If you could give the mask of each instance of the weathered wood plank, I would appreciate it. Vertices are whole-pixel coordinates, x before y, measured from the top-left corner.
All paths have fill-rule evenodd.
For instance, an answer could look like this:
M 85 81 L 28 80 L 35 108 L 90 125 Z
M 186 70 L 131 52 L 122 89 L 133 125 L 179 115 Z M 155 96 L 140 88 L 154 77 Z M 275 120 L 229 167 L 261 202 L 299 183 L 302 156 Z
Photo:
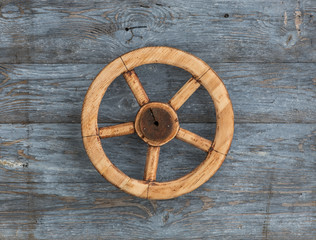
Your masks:
M 113 189 L 105 184 L 91 184 L 87 183 L 73 184 L 59 184 L 55 183 L 39 184 L 14 183 L 0 184 L 0 198 L 2 203 L 0 209 L 0 238 L 5 239 L 125 239 L 142 239 L 145 235 L 152 239 L 223 239 L 227 238 L 238 239 L 299 239 L 310 240 L 314 239 L 316 233 L 315 222 L 315 200 L 310 190 L 306 191 L 294 188 L 290 185 L 285 185 L 282 181 L 274 183 L 275 190 L 271 190 L 265 188 L 245 190 L 237 186 L 221 184 L 221 179 L 206 184 L 211 188 L 207 191 L 196 191 L 191 194 L 176 199 L 165 201 L 149 201 L 135 198 Z M 269 211 L 267 214 L 267 205 L 269 205 Z M 269 200 L 268 195 L 273 195 Z
M 315 123 L 316 109 L 312 106 L 316 106 L 315 89 L 316 65 L 312 63 L 297 64 L 289 63 L 278 64 L 274 63 L 268 64 L 258 63 L 254 64 L 242 63 L 214 63 L 210 64 L 223 80 L 231 97 L 237 123 L 276 122 L 294 123 L 292 122 Z M 83 99 L 92 80 L 104 66 L 99 64 L 33 65 L 0 65 L 0 123 L 68 122 L 74 122 L 79 123 Z M 168 102 L 172 97 L 185 83 L 191 77 L 188 73 L 180 69 L 169 66 L 156 64 L 141 67 L 137 69 L 138 74 L 147 93 L 153 101 L 159 101 Z M 99 114 L 99 122 L 125 122 L 134 120 L 139 107 L 123 77 L 120 77 L 111 85 L 102 102 Z M 204 88 L 200 87 L 178 111 L 181 122 L 215 122 L 215 114 L 213 104 L 208 94 Z
M 190 52 L 209 62 L 315 62 L 316 58 L 315 49 L 316 27 L 314 21 L 316 11 L 312 0 L 293 0 L 283 1 L 275 0 L 265 1 L 261 0 L 251 1 L 244 0 L 226 1 L 216 0 L 211 2 L 200 0 L 194 0 L 185 2 L 178 0 L 172 2 L 164 0 L 143 3 L 138 1 L 57 1 L 17 1 L 2 1 L 0 7 L 0 53 L 0 63 L 102 63 L 110 61 L 113 57 L 139 47 L 155 45 L 165 45 L 179 48 Z
M 235 139 L 226 160 L 214 177 L 200 188 L 191 193 L 173 200 L 152 202 L 129 196 L 114 187 L 99 176 L 87 159 L 81 143 L 79 124 L 42 124 L 20 125 L 1 124 L 0 128 L 1 136 L 0 148 L 1 152 L 0 185 L 0 237 L 6 239 L 19 238 L 42 239 L 81 238 L 85 239 L 108 238 L 139 238 L 145 235 L 154 238 L 210 238 L 259 239 L 314 239 L 316 232 L 315 221 L 316 197 L 315 151 L 316 129 L 313 124 L 236 124 Z M 166 180 L 186 174 L 204 158 L 204 152 L 176 140 L 162 148 L 157 175 L 158 180 Z M 133 135 L 103 141 L 107 153 L 116 165 L 131 176 L 142 178 L 145 163 L 147 146 L 139 142 Z M 214 124 L 183 124 L 185 128 L 207 137 L 214 132 Z
M 281 180 L 299 185 L 303 189 L 311 189 L 315 176 L 315 125 L 311 124 L 236 124 L 236 131 L 230 152 L 222 167 L 217 174 L 226 181 L 241 184 L 248 187 L 255 185 L 263 187 L 270 184 L 270 174 L 274 180 Z M 0 128 L 1 136 L 0 142 L 1 167 L 0 182 L 63 182 L 104 182 L 103 178 L 95 171 L 85 153 L 82 144 L 79 124 L 31 124 L 27 125 L 15 124 L 2 124 Z M 107 155 L 116 165 L 130 176 L 141 179 L 146 159 L 147 146 L 137 135 L 133 134 L 125 136 L 101 140 Z M 161 148 L 157 179 L 164 181 L 179 177 L 189 172 L 205 158 L 205 152 L 176 139 Z M 181 124 L 182 127 L 210 140 L 214 137 L 215 124 L 197 123 L 193 124 Z
M 315 145 L 316 139 L 315 116 L 316 48 L 315 4 L 313 0 L 205 1 L 115 1 L 104 0 L 88 1 L 33 1 L 4 0 L 0 2 L 0 64 L 0 105 L 0 152 L 0 239 L 119 239 L 148 237 L 170 239 L 316 239 L 316 186 Z M 83 98 L 91 81 L 108 62 L 128 51 L 141 46 L 167 45 L 191 52 L 210 64 L 223 80 L 229 91 L 235 112 L 235 134 L 231 150 L 222 166 L 213 178 L 194 192 L 170 201 L 147 201 L 129 196 L 111 185 L 98 174 L 85 154 L 80 135 L 80 115 Z M 147 146 L 135 135 L 101 140 L 107 155 L 118 167 L 132 177 L 142 179 L 146 160 Z M 204 159 L 206 153 L 175 139 L 161 149 L 156 180 L 165 181 L 182 176 L 190 171 Z M 151 65 L 136 70 L 151 100 L 167 102 L 191 76 L 183 71 L 171 67 Z M 215 130 L 215 116 L 210 97 L 202 87 L 179 109 L 180 126 L 211 140 Z M 99 115 L 100 127 L 133 120 L 139 107 L 122 76 L 113 83 L 103 101 Z

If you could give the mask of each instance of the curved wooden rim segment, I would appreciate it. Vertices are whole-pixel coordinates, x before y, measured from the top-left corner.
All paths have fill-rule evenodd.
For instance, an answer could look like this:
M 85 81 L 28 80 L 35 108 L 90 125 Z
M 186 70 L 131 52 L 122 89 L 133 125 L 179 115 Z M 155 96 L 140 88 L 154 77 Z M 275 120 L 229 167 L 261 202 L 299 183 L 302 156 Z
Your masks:
M 180 50 L 168 47 L 145 47 L 125 54 L 111 62 L 99 73 L 90 86 L 88 90 L 83 104 L 81 120 L 82 126 L 82 133 L 84 146 L 91 161 L 100 174 L 106 178 L 109 182 L 126 192 L 138 197 L 152 199 L 168 199 L 176 197 L 192 191 L 204 183 L 213 176 L 223 162 L 228 151 L 233 137 L 234 127 L 234 116 L 231 102 L 227 91 L 222 81 L 210 67 L 202 60 L 190 54 Z M 129 177 L 118 169 L 107 157 L 102 147 L 100 138 L 105 137 L 119 136 L 127 134 L 134 133 L 134 129 L 131 123 L 108 127 L 114 135 L 104 131 L 107 127 L 99 129 L 97 121 L 99 107 L 103 97 L 109 85 L 121 74 L 123 74 L 133 93 L 140 106 L 150 102 L 134 70 L 139 65 L 158 63 L 172 65 L 184 69 L 192 74 L 192 78 L 179 91 L 168 103 L 176 110 L 183 104 L 200 85 L 203 85 L 210 95 L 214 103 L 216 112 L 216 133 L 213 142 L 200 137 L 195 134 L 185 130 L 178 133 L 177 138 L 194 145 L 202 144 L 201 150 L 208 151 L 206 158 L 198 167 L 188 174 L 178 179 L 166 182 L 154 182 L 159 155 L 159 148 L 149 148 L 147 155 L 147 160 L 145 172 L 145 177 L 146 181 L 134 179 Z

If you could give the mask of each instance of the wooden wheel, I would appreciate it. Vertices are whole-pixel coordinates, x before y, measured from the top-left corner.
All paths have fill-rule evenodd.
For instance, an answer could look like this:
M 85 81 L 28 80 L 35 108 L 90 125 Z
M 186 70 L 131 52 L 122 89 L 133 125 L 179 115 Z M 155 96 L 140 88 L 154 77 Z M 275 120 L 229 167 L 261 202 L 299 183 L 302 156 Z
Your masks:
M 83 105 L 81 122 L 82 126 L 82 134 L 84 146 L 91 161 L 100 174 L 114 185 L 126 192 L 138 197 L 150 199 L 167 199 L 174 198 L 192 191 L 207 181 L 219 168 L 223 162 L 228 151 L 233 137 L 234 125 L 234 119 L 232 105 L 227 91 L 223 83 L 213 70 L 202 60 L 188 53 L 169 47 L 145 47 L 125 54 L 108 64 L 97 76 L 92 83 L 87 92 Z M 134 70 L 139 65 L 158 63 L 176 66 L 190 72 L 192 76 L 168 103 L 151 102 Z M 144 180 L 139 180 L 129 177 L 117 168 L 107 157 L 102 147 L 100 139 L 131 134 L 135 132 L 148 144 L 148 148 L 144 176 Z M 205 160 L 190 173 L 178 179 L 166 182 L 157 182 L 156 177 L 160 148 L 175 137 L 208 153 Z M 107 127 L 99 127 L 97 120 L 100 103 L 108 87 L 120 74 L 124 76 L 140 107 L 134 122 L 129 122 Z M 214 102 L 216 113 L 216 133 L 213 142 L 180 127 L 176 112 L 201 85 L 205 87 Z

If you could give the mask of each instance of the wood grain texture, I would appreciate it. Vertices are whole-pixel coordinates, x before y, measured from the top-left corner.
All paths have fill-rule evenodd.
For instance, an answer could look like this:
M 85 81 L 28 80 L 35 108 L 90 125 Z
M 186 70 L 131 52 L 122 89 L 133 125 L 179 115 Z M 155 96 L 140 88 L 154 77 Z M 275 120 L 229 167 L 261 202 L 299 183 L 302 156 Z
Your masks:
M 99 134 L 98 134 L 100 138 L 106 138 L 122 136 L 132 134 L 135 132 L 134 123 L 132 122 L 127 122 L 129 123 L 124 123 L 110 126 L 106 127 L 100 127 L 99 130 Z
M 126 239 L 127 235 L 136 238 L 143 238 L 144 234 L 153 238 L 175 239 L 180 237 L 186 239 L 199 238 L 213 238 L 220 239 L 229 236 L 235 239 L 301 239 L 313 240 L 315 235 L 314 220 L 314 213 L 307 210 L 315 207 L 315 203 L 309 190 L 290 189 L 282 182 L 275 181 L 274 186 L 278 189 L 270 191 L 266 188 L 246 190 L 230 185 L 223 187 L 219 180 L 199 192 L 193 192 L 191 196 L 184 196 L 178 199 L 163 201 L 147 201 L 134 198 L 103 184 L 91 184 L 87 183 L 73 184 L 27 184 L 23 183 L 15 184 L 9 183 L 0 185 L 1 196 L 4 202 L 1 209 L 0 230 L 2 239 L 58 239 L 62 238 L 73 239 Z M 273 195 L 270 205 L 269 214 L 266 213 L 269 193 Z M 267 238 L 262 228 L 263 223 L 269 228 Z M 269 223 L 265 222 L 267 214 L 269 218 Z
M 73 0 L 68 1 L 2 0 L 0 4 L 0 208 L 0 239 L 118 239 L 150 237 L 154 239 L 265 239 L 315 240 L 316 232 L 315 115 L 316 49 L 315 0 L 256 0 L 252 1 L 242 0 L 145 1 Z M 118 190 L 100 176 L 89 162 L 80 139 L 80 117 L 83 98 L 93 78 L 109 62 L 128 51 L 141 47 L 159 45 L 171 46 L 190 52 L 207 62 L 223 80 L 231 97 L 235 114 L 235 133 L 231 150 L 221 168 L 211 180 L 189 195 L 166 201 L 151 201 L 134 198 Z M 114 164 L 134 178 L 142 179 L 146 160 L 147 146 L 135 134 L 102 140 L 103 147 Z M 168 102 L 191 76 L 180 69 L 164 66 L 151 65 L 135 69 L 151 100 Z M 187 174 L 206 157 L 203 151 L 175 139 L 161 148 L 157 179 L 167 181 Z M 139 106 L 122 75 L 110 87 L 102 103 L 98 119 L 102 126 L 109 126 L 134 120 Z M 178 111 L 179 121 L 189 123 L 180 126 L 209 139 L 213 139 L 215 131 L 215 112 L 207 93 L 202 85 Z
M 146 158 L 146 162 L 144 171 L 144 175 L 143 179 L 146 181 L 155 181 L 156 179 L 156 171 L 157 173 L 159 159 L 160 147 L 150 146 L 148 146 L 148 148 Z
M 90 85 L 83 102 L 81 118 L 81 130 L 84 147 L 90 160 L 99 173 L 116 187 L 134 196 L 155 200 L 171 199 L 188 193 L 199 187 L 211 178 L 222 164 L 229 150 L 233 138 L 234 126 L 234 115 L 230 98 L 226 88 L 222 81 L 214 71 L 204 61 L 189 53 L 175 48 L 162 46 L 158 47 L 144 47 L 125 54 L 113 60 L 110 64 L 103 68 Z M 160 63 L 175 66 L 187 71 L 204 86 L 213 101 L 216 114 L 216 131 L 214 140 L 211 148 L 200 147 L 198 142 L 208 145 L 209 141 L 183 130 L 179 138 L 196 146 L 207 152 L 205 159 L 191 172 L 180 178 L 165 182 L 155 181 L 158 161 L 159 151 L 148 151 L 145 169 L 144 181 L 130 177 L 125 174 L 111 162 L 102 148 L 102 144 L 99 137 L 98 114 L 102 99 L 109 86 L 119 75 L 123 75 L 138 103 L 141 107 L 135 118 L 135 130 L 139 137 L 150 146 L 162 146 L 174 138 L 179 130 L 179 120 L 175 110 L 168 104 L 160 102 L 152 102 L 148 103 L 149 99 L 138 77 L 133 69 L 143 65 Z M 178 106 L 180 102 L 184 103 L 197 88 L 190 89 L 190 79 L 175 96 L 184 95 L 183 100 L 177 97 L 180 101 L 174 100 L 175 106 Z
M 196 134 L 182 128 L 180 128 L 177 134 L 176 138 L 187 143 L 192 145 L 206 152 L 210 151 L 212 145 L 212 141 L 211 141 L 200 136 Z
M 172 97 L 168 103 L 172 106 L 175 111 L 177 111 L 190 97 L 200 86 L 200 82 L 196 81 L 193 77 L 189 79 L 176 94 Z
M 177 134 L 179 130 L 179 122 L 178 117 L 176 113 L 168 104 L 157 102 L 151 102 L 141 108 L 138 112 L 135 119 L 135 130 L 138 135 L 143 141 L 152 146 L 161 146 L 167 143 L 173 139 Z
M 185 2 L 180 0 L 172 1 L 161 0 L 144 3 L 139 1 L 90 1 L 57 1 L 51 2 L 30 0 L 21 2 L 12 0 L 2 2 L 0 10 L 0 19 L 2 23 L 0 27 L 1 36 L 0 63 L 103 63 L 111 61 L 115 55 L 119 56 L 128 51 L 139 47 L 163 45 L 180 48 L 202 58 L 207 62 L 315 62 L 315 8 L 312 0 L 290 0 L 286 1 L 272 0 L 268 1 L 258 0 L 250 2 L 246 0 L 238 1 L 231 0 L 227 1 L 216 0 L 211 2 L 200 0 Z
M 106 182 L 96 172 L 90 163 L 84 151 L 80 137 L 80 124 L 13 124 L 1 124 L 1 155 L 2 165 L 0 182 L 24 182 L 27 175 L 34 175 L 30 182 L 49 182 L 53 180 L 60 183 L 83 182 Z M 232 171 L 238 170 L 238 174 L 245 175 L 246 179 L 252 173 L 254 178 L 259 171 L 251 172 L 248 167 L 254 170 L 257 167 L 261 169 L 261 174 L 265 175 L 269 171 L 280 171 L 280 177 L 289 178 L 294 174 L 294 167 L 302 167 L 296 174 L 306 174 L 303 180 L 312 183 L 315 151 L 315 125 L 309 124 L 236 124 L 236 132 L 229 156 L 223 166 L 227 166 L 225 174 L 230 175 Z M 147 146 L 136 134 L 116 138 L 102 139 L 102 144 L 109 158 L 122 170 L 133 177 L 141 179 L 146 158 Z M 191 170 L 205 158 L 205 152 L 175 139 L 161 148 L 158 174 L 159 180 L 164 181 L 180 176 Z M 182 124 L 182 127 L 200 135 L 205 138 L 213 139 L 215 132 L 215 124 L 197 123 L 193 124 Z M 258 184 L 263 179 L 250 181 L 246 184 Z M 169 169 L 180 172 L 171 175 Z M 262 170 L 268 167 L 272 168 L 271 163 L 275 169 Z M 70 171 L 73 174 L 65 174 Z M 223 173 L 222 167 L 219 172 Z
M 210 63 L 211 67 L 219 74 L 226 86 L 233 104 L 235 115 L 235 122 L 242 123 L 269 123 L 273 122 L 294 123 L 315 123 L 316 109 L 310 106 L 316 105 L 315 91 L 316 64 L 312 63 L 299 64 L 291 63 L 258 63 L 254 64 L 242 63 Z M 82 64 L 50 65 L 30 65 L 0 65 L 0 82 L 0 123 L 29 123 L 72 122 L 79 123 L 83 99 L 92 80 L 105 65 Z M 157 64 L 137 68 L 137 72 L 145 89 L 152 101 L 168 102 L 190 77 L 188 73 L 180 69 Z M 120 123 L 134 120 L 139 107 L 130 89 L 121 75 L 110 86 L 101 104 L 99 115 L 99 122 L 105 122 Z M 215 114 L 210 97 L 204 87 L 200 87 L 178 111 L 179 121 L 184 122 L 216 122 Z
M 142 106 L 150 101 L 137 75 L 134 70 L 132 70 L 124 73 L 123 74 L 123 75 L 127 83 L 131 89 L 139 105 Z
M 236 124 L 235 138 L 230 153 L 220 169 L 212 179 L 192 193 L 173 200 L 152 202 L 132 197 L 118 190 L 103 179 L 95 170 L 84 153 L 80 137 L 80 124 L 36 124 L 20 125 L 1 124 L 1 131 L 1 190 L 0 225 L 2 238 L 26 238 L 30 235 L 36 239 L 81 238 L 89 239 L 114 237 L 123 238 L 128 234 L 134 238 L 141 237 L 144 231 L 153 238 L 176 238 L 180 236 L 184 238 L 223 238 L 229 236 L 236 239 L 270 239 L 276 238 L 299 239 L 313 239 L 316 233 L 315 222 L 315 180 L 315 153 L 316 127 L 312 124 Z M 142 178 L 147 148 L 146 144 L 141 144 L 136 134 L 123 137 L 102 140 L 109 157 L 120 168 L 133 177 Z M 204 159 L 204 152 L 176 140 L 161 148 L 157 179 L 167 180 L 187 173 Z M 205 137 L 214 134 L 215 128 L 214 124 L 185 124 L 184 127 Z M 161 232 L 161 228 L 168 229 Z

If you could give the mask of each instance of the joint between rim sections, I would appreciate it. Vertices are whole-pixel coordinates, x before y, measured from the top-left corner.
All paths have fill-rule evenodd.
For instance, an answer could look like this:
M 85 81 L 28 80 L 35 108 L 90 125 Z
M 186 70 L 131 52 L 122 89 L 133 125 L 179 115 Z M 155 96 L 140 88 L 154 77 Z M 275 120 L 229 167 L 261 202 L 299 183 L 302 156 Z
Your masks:
M 202 75 L 198 77 L 192 76 L 193 79 L 197 82 L 202 85 L 202 83 L 200 79 L 209 71 L 212 70 L 210 66 Z
M 93 137 L 97 136 L 98 137 L 100 136 L 97 134 L 93 135 L 82 136 L 82 138 Z
M 120 58 L 123 64 L 127 71 L 130 71 L 127 67 L 121 56 L 118 58 Z
M 227 154 L 225 154 L 216 150 L 215 148 L 214 150 L 214 141 L 213 141 L 211 146 L 207 152 L 208 154 L 212 152 L 213 151 L 220 154 L 225 156 L 226 158 Z

